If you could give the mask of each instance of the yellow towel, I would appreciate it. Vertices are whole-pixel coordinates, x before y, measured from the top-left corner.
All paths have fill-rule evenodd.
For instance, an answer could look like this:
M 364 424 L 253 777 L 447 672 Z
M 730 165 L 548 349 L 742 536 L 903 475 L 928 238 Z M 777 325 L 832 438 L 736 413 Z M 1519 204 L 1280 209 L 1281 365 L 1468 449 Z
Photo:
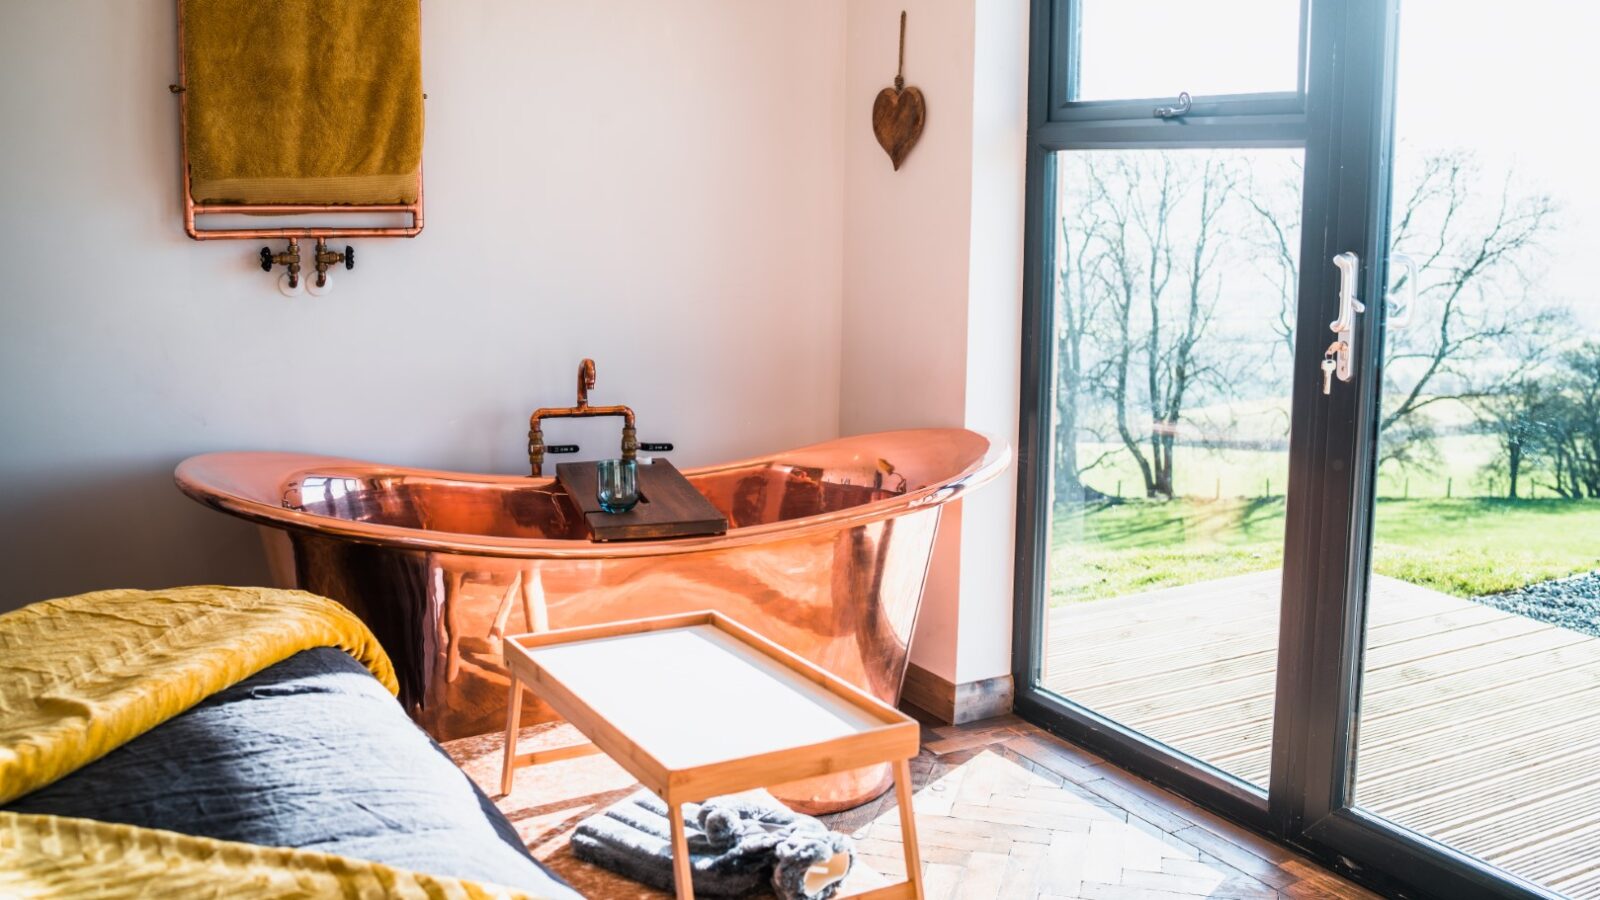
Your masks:
M 0 805 L 63 777 L 215 693 L 306 648 L 337 646 L 365 665 L 393 692 L 398 689 L 391 663 L 371 632 L 350 612 L 333 601 L 303 592 L 248 588 L 192 587 L 163 591 L 111 590 L 40 602 L 0 616 Z
M 0 812 L 0 897 L 28 898 L 92 896 L 101 900 L 142 900 L 153 897 L 212 898 L 416 898 L 429 900 L 526 897 L 507 888 L 405 871 L 377 863 L 303 850 L 262 847 L 83 819 Z
M 301 203 L 340 204 L 409 203 L 417 199 L 423 131 L 419 0 L 182 0 L 188 152 L 192 196 L 201 203 Z

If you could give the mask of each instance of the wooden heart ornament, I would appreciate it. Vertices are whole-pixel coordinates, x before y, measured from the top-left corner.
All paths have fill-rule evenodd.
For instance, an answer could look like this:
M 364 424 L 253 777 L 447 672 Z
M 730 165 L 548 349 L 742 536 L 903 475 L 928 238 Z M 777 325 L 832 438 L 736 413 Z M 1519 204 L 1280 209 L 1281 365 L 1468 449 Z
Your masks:
M 906 16 L 904 10 L 901 15 L 899 65 L 893 87 L 886 87 L 877 94 L 873 107 L 872 120 L 874 133 L 878 142 L 889 156 L 894 167 L 897 171 L 923 132 L 926 116 L 926 106 L 922 92 L 917 87 L 905 87 L 903 75 Z
M 890 157 L 894 170 L 898 169 L 920 137 L 924 127 L 926 112 L 923 94 L 917 87 L 886 87 L 878 93 L 873 106 L 872 119 L 874 132 L 878 142 Z

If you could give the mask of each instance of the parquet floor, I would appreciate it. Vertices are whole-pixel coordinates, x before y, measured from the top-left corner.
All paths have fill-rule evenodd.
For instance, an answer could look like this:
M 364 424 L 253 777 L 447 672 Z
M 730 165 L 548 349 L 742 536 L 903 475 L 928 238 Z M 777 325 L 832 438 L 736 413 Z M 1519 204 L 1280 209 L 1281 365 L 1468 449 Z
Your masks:
M 1124 898 L 1131 900 L 1191 900 L 1195 898 L 1369 898 L 1375 896 L 1292 852 L 1255 836 L 1012 716 L 968 725 L 924 728 L 923 752 L 913 762 L 917 822 L 929 900 Z M 567 843 L 575 823 L 637 789 L 629 776 L 602 755 L 573 759 L 519 771 L 512 795 L 497 796 L 501 737 L 489 735 L 447 743 L 444 748 L 496 801 L 537 856 L 587 896 L 608 900 L 667 897 L 572 858 Z M 831 827 L 855 835 L 859 860 L 845 891 L 867 889 L 904 873 L 892 793 L 870 805 L 828 818 Z M 542 725 L 523 730 L 523 749 L 573 742 L 578 736 L 566 725 Z
M 1364 808 L 1576 899 L 1600 900 L 1600 639 L 1389 578 L 1372 577 L 1357 748 L 1356 802 Z M 1278 638 L 1279 573 L 1271 570 L 1053 610 L 1047 631 L 1044 682 L 1053 690 L 1258 785 L 1268 781 Z

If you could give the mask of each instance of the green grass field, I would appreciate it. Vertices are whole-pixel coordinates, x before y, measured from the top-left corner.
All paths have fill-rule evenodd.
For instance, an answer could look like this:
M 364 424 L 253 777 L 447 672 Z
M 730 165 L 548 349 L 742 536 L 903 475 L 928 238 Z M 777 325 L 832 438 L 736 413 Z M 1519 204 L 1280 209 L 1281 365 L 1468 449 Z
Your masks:
M 1053 524 L 1050 588 L 1052 606 L 1091 600 L 1280 567 L 1285 503 L 1278 497 L 1109 502 L 1058 508 Z M 1600 501 L 1573 501 L 1554 499 L 1510 500 L 1438 497 L 1427 499 L 1379 499 L 1376 512 L 1374 568 L 1377 572 L 1458 596 L 1471 597 L 1514 589 L 1528 584 L 1600 568 Z
M 1493 439 L 1478 435 L 1460 434 L 1436 439 L 1437 459 L 1405 469 L 1390 464 L 1380 468 L 1377 490 L 1381 498 L 1467 497 L 1502 494 L 1504 485 L 1493 483 L 1489 464 L 1496 454 Z M 1176 451 L 1176 494 L 1187 497 L 1214 499 L 1284 495 L 1287 481 L 1288 450 L 1211 449 L 1180 445 Z M 1143 482 L 1138 468 L 1121 444 L 1079 443 L 1080 465 L 1087 465 L 1099 458 L 1101 463 L 1083 475 L 1083 483 L 1109 496 L 1131 498 L 1143 496 Z M 1521 493 L 1537 490 L 1533 485 L 1524 482 Z

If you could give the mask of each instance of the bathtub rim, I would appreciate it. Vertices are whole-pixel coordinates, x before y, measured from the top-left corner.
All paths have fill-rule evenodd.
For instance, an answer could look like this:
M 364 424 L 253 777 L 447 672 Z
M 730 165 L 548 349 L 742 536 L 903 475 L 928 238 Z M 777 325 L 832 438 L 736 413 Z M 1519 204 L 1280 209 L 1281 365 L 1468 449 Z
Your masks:
M 282 506 L 219 485 L 210 470 L 222 464 L 243 464 L 255 478 L 274 478 L 277 492 L 290 480 L 310 474 L 409 475 L 467 484 L 548 485 L 553 479 L 385 465 L 336 456 L 266 451 L 226 451 L 191 456 L 178 465 L 173 476 L 180 491 L 199 503 L 259 525 L 336 537 L 361 543 L 443 554 L 514 559 L 602 559 L 663 556 L 726 549 L 808 536 L 871 523 L 928 508 L 936 508 L 997 477 L 1012 461 L 1009 444 L 983 432 L 953 427 L 883 431 L 843 437 L 792 449 L 683 470 L 687 476 L 707 475 L 738 468 L 784 462 L 783 457 L 864 444 L 874 437 L 895 435 L 903 439 L 919 435 L 935 441 L 941 435 L 959 434 L 983 440 L 985 451 L 957 472 L 906 493 L 832 512 L 734 529 L 722 535 L 658 540 L 602 542 L 537 538 L 518 538 L 424 530 L 320 515 Z

